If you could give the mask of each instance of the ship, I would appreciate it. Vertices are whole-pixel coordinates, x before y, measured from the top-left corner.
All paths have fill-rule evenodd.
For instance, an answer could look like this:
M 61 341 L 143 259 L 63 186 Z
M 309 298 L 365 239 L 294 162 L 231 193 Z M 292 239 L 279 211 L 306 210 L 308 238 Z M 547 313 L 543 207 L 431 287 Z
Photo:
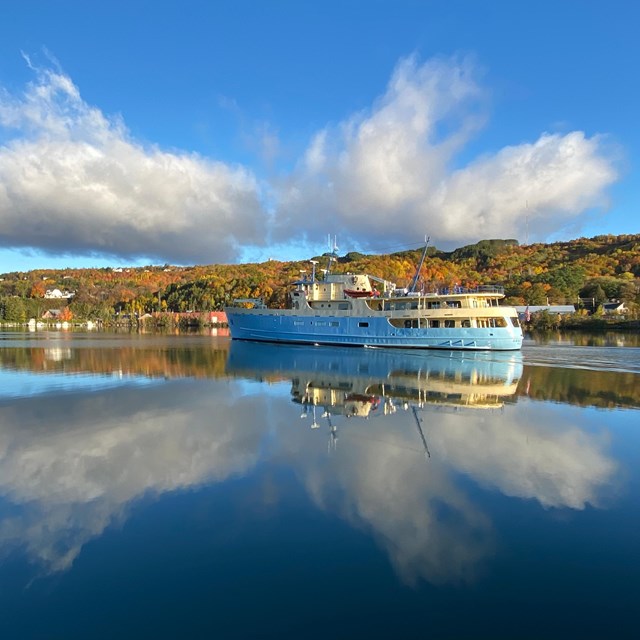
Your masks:
M 398 288 L 394 282 L 368 274 L 332 273 L 331 267 L 337 258 L 336 250 L 329 254 L 329 265 L 318 277 L 315 260 L 310 261 L 313 269 L 309 278 L 305 275 L 291 283 L 287 308 L 268 308 L 261 299 L 242 298 L 225 308 L 231 339 L 299 344 L 416 349 L 490 350 L 501 351 L 518 350 L 522 347 L 523 335 L 516 308 L 500 304 L 505 296 L 503 287 L 496 285 L 469 287 L 456 285 L 428 291 L 417 287 L 421 268 L 427 251 L 427 243 L 413 279 L 408 287 Z
M 330 445 L 335 446 L 337 435 L 337 419 L 372 419 L 385 418 L 400 412 L 411 412 L 427 454 L 428 450 L 423 430 L 421 413 L 428 410 L 455 411 L 501 410 L 506 403 L 516 403 L 517 388 L 523 372 L 522 354 L 518 352 L 493 352 L 427 351 L 392 349 L 363 350 L 346 347 L 296 345 L 254 344 L 241 341 L 231 343 L 225 370 L 228 376 L 255 380 L 272 384 L 291 382 L 291 401 L 301 407 L 301 418 L 309 420 L 311 429 L 316 429 L 326 420 L 330 435 Z

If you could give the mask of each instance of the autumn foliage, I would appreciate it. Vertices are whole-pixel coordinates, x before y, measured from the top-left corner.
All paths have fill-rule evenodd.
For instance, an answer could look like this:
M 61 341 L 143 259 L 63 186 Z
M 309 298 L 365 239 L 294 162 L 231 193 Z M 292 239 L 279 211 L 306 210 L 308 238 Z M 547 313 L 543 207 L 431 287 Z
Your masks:
M 110 319 L 116 314 L 141 314 L 162 311 L 178 312 L 219 310 L 237 298 L 261 298 L 270 306 L 283 307 L 291 282 L 300 276 L 300 270 L 311 271 L 308 261 L 269 261 L 257 264 L 186 266 L 166 265 L 124 269 L 111 268 L 44 270 L 0 274 L 0 320 L 4 319 L 4 309 L 20 317 L 12 300 L 21 299 L 27 317 L 40 317 L 46 309 L 63 307 L 62 312 L 70 319 Z M 640 235 L 620 235 L 578 239 L 564 242 L 520 246 L 515 240 L 487 240 L 448 252 L 431 247 L 420 274 L 418 288 L 428 291 L 442 286 L 492 284 L 504 284 L 508 301 L 513 304 L 579 303 L 580 298 L 625 300 L 631 304 L 637 301 L 640 278 Z M 421 248 L 384 255 L 367 255 L 353 251 L 338 259 L 332 271 L 369 273 L 405 286 L 410 282 L 420 258 Z M 76 294 L 68 303 L 43 299 L 44 289 L 53 287 L 72 291 Z M 319 261 L 322 268 L 327 260 L 327 256 L 308 256 Z

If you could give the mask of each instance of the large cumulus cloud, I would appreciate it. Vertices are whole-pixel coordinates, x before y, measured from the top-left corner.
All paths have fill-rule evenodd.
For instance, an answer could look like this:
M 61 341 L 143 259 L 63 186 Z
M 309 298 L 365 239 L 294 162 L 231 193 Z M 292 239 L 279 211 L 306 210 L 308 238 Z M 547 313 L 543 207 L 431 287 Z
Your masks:
M 0 90 L 0 246 L 34 248 L 53 254 L 96 254 L 182 263 L 231 261 L 266 242 L 286 247 L 305 239 L 316 242 L 330 232 L 338 234 L 345 246 L 365 249 L 415 241 L 428 232 L 439 245 L 469 243 L 487 237 L 513 237 L 543 241 L 553 232 L 578 229 L 585 215 L 606 205 L 606 190 L 617 178 L 615 163 L 603 137 L 579 131 L 546 134 L 477 156 L 468 145 L 488 121 L 488 92 L 472 59 L 438 58 L 423 62 L 412 56 L 399 62 L 384 93 L 371 107 L 315 132 L 294 168 L 280 171 L 277 179 L 267 180 L 258 169 L 232 165 L 184 151 L 169 151 L 134 140 L 121 118 L 109 117 L 85 102 L 71 79 L 59 70 L 35 69 L 36 78 L 20 96 Z
M 250 171 L 187 153 L 166 151 L 134 141 L 119 118 L 109 118 L 85 102 L 69 77 L 55 70 L 36 70 L 37 78 L 20 97 L 0 92 L 0 133 L 4 132 L 4 142 L 0 147 L 0 247 L 34 247 L 49 253 L 103 254 L 130 258 L 142 256 L 181 263 L 227 261 L 235 258 L 241 243 L 257 244 L 264 235 L 265 215 L 260 200 L 258 181 Z
M 544 238 L 548 233 L 579 224 L 580 215 L 605 204 L 605 189 L 617 178 L 613 159 L 607 152 L 602 138 L 575 131 L 563 135 L 542 133 L 538 139 L 505 148 L 467 161 L 469 140 L 484 125 L 486 96 L 478 80 L 478 72 L 471 60 L 435 59 L 421 64 L 414 56 L 398 63 L 384 95 L 368 110 L 315 134 L 295 172 L 281 185 L 280 232 L 285 237 L 289 229 L 302 227 L 315 235 L 329 227 L 366 245 L 381 240 L 414 241 L 427 231 L 440 242 L 463 243 L 489 237 L 524 237 L 527 223 L 532 237 Z

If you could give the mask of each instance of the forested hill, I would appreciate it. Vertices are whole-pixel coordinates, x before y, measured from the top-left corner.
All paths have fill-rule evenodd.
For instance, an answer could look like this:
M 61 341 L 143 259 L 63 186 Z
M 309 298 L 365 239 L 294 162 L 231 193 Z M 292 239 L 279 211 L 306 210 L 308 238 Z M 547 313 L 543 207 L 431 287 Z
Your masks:
M 78 318 L 107 316 L 115 311 L 134 313 L 157 311 L 218 310 L 235 298 L 260 297 L 272 306 L 282 306 L 291 281 L 299 277 L 301 270 L 311 271 L 309 261 L 287 262 L 272 260 L 260 264 L 218 265 L 182 267 L 168 265 L 121 269 L 110 268 L 53 270 L 49 269 L 0 274 L 0 319 L 8 319 L 7 308 L 23 306 L 26 316 L 37 317 L 44 309 L 68 305 L 68 313 Z M 431 246 L 421 272 L 421 286 L 426 290 L 449 285 L 504 284 L 509 302 L 515 304 L 576 303 L 579 298 L 618 299 L 637 304 L 640 284 L 640 234 L 636 235 L 602 236 L 548 244 L 519 245 L 516 240 L 485 240 L 447 253 Z M 363 272 L 386 278 L 402 286 L 409 283 L 419 262 L 421 248 L 384 255 L 368 255 L 352 252 L 339 258 L 333 272 Z M 75 293 L 68 301 L 45 299 L 45 292 L 55 289 Z M 308 256 L 319 261 L 322 268 L 327 260 L 326 256 Z

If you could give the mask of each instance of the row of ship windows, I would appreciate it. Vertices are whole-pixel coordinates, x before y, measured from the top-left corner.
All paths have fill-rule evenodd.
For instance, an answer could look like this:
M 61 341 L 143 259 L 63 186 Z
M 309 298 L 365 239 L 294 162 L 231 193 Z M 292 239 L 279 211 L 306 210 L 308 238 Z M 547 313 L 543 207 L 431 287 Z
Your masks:
M 464 319 L 460 320 L 448 319 L 441 320 L 437 319 L 430 320 L 408 319 L 390 319 L 389 321 L 395 328 L 471 328 L 471 319 Z M 479 328 L 503 328 L 508 326 L 507 318 L 502 317 L 492 317 L 488 318 L 477 318 L 475 326 Z M 339 321 L 328 321 L 319 320 L 310 322 L 310 324 L 320 327 L 326 326 L 335 327 L 341 326 Z M 364 328 L 369 327 L 369 322 L 363 321 L 359 321 L 357 327 Z M 304 325 L 304 321 L 298 320 L 293 322 L 294 326 L 300 326 Z M 514 317 L 510 319 L 514 326 L 519 326 L 518 319 Z
M 319 327 L 329 326 L 333 327 L 337 327 L 340 325 L 339 321 L 310 321 L 310 324 Z M 298 320 L 293 322 L 293 326 L 302 326 L 305 324 L 304 321 Z M 358 322 L 358 327 L 368 327 L 370 323 L 366 322 Z
M 416 310 L 420 308 L 434 309 L 449 308 L 461 308 L 461 301 L 440 301 L 426 302 L 423 300 L 420 306 L 418 299 L 404 302 L 392 302 L 382 301 L 378 306 L 370 305 L 374 309 L 386 311 Z
M 424 320 L 420 321 L 417 319 L 391 319 L 389 323 L 398 328 L 454 328 L 458 327 L 467 328 L 471 328 L 471 321 L 467 319 L 458 321 L 452 319 L 440 320 Z
M 346 302 L 340 302 L 336 304 L 328 303 L 325 306 L 325 303 L 315 303 L 312 305 L 315 309 L 317 307 L 324 308 L 336 308 L 339 310 L 349 310 L 351 307 L 350 303 Z M 301 307 L 300 303 L 296 300 L 293 304 L 293 308 L 298 309 Z
M 372 308 L 385 311 L 415 310 L 419 308 L 418 300 L 403 302 L 393 302 L 381 301 L 378 305 L 372 304 Z M 461 308 L 461 301 L 430 301 L 426 303 L 426 308 L 430 309 L 453 308 Z M 323 303 L 313 302 L 311 306 L 322 308 L 333 308 L 337 307 L 340 310 L 347 310 L 351 308 L 350 302 L 340 302 L 336 304 L 328 303 Z M 299 308 L 298 301 L 294 301 L 294 308 Z M 481 306 L 489 306 L 487 303 Z
M 449 319 L 439 320 L 441 319 L 425 320 L 420 321 L 417 319 L 392 319 L 390 321 L 393 326 L 400 328 L 472 328 L 472 323 L 470 319 L 465 319 L 459 320 Z M 476 318 L 475 327 L 480 328 L 503 328 L 508 326 L 507 318 L 502 317 L 492 317 L 488 318 Z M 511 319 L 513 326 L 518 326 L 518 319 L 514 317 Z

